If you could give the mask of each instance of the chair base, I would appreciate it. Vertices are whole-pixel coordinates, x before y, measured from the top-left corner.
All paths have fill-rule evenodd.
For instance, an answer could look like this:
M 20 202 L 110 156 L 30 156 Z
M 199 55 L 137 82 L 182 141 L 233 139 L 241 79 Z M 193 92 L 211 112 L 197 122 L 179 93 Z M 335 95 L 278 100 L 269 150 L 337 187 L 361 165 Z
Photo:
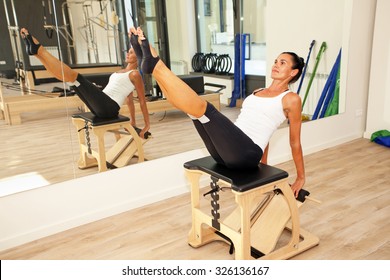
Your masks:
M 318 237 L 300 228 L 298 209 L 303 203 L 296 200 L 286 177 L 254 188 L 250 186 L 249 190 L 237 191 L 232 188 L 233 183 L 228 180 L 215 178 L 218 174 L 206 171 L 204 168 L 190 169 L 186 167 L 185 172 L 191 186 L 192 227 L 188 235 L 188 242 L 190 246 L 197 248 L 214 241 L 223 241 L 234 246 L 235 259 L 288 259 L 309 249 L 319 244 Z M 236 204 L 236 208 L 221 219 L 218 200 L 220 193 L 215 190 L 215 181 L 231 188 Z M 209 207 L 205 212 L 204 207 L 200 207 L 200 191 L 199 182 L 202 175 L 210 176 L 213 181 L 210 185 L 212 189 L 211 196 L 218 199 L 211 201 L 211 209 Z M 288 240 L 282 240 L 286 232 L 290 235 Z M 226 174 L 220 177 L 226 178 Z
M 80 156 L 78 162 L 78 166 L 80 169 L 84 169 L 98 166 L 99 172 L 105 171 L 109 168 L 111 169 L 128 165 L 132 158 L 137 158 L 137 162 L 141 162 L 145 160 L 144 156 L 143 145 L 146 141 L 141 139 L 133 127 L 131 126 L 128 118 L 120 115 L 117 119 L 105 120 L 100 119 L 96 120 L 92 114 L 88 112 L 72 116 L 72 121 L 78 131 L 78 136 L 80 148 Z M 116 142 L 110 149 L 106 151 L 104 137 L 106 132 L 113 132 L 116 138 Z M 91 145 L 89 142 L 89 136 L 90 130 L 95 135 L 97 142 L 97 150 L 91 149 Z M 130 135 L 124 135 L 118 131 L 125 129 Z

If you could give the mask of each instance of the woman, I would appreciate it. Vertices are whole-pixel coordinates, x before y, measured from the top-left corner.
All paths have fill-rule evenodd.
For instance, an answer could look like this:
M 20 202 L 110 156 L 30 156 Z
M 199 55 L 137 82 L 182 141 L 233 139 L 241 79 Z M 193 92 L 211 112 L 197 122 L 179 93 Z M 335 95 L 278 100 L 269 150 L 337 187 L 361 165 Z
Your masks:
M 304 61 L 294 53 L 287 52 L 279 55 L 273 64 L 271 76 L 273 80 L 269 88 L 258 89 L 244 100 L 241 112 L 236 122 L 232 122 L 217 110 L 212 105 L 201 98 L 188 86 L 165 66 L 156 54 L 155 50 L 151 48 L 141 29 L 130 28 L 132 42 L 138 40 L 140 46 L 132 45 L 138 59 L 142 59 L 141 70 L 145 73 L 152 74 L 158 83 L 168 101 L 179 109 L 188 114 L 193 120 L 194 124 L 212 157 L 219 163 L 231 168 L 246 169 L 257 167 L 260 161 L 267 163 L 268 143 L 273 133 L 283 121 L 287 118 L 289 122 L 289 135 L 291 150 L 297 173 L 296 179 L 291 187 L 296 197 L 305 183 L 305 171 L 300 137 L 301 131 L 301 100 L 299 96 L 289 90 L 289 84 L 298 80 L 302 72 Z
M 117 72 L 112 74 L 106 87 L 102 90 L 97 87 L 86 79 L 80 74 L 53 56 L 34 38 L 30 35 L 27 29 L 21 28 L 21 35 L 25 42 L 26 46 L 26 50 L 29 55 L 33 55 L 39 59 L 46 69 L 50 72 L 59 80 L 70 83 L 74 87 L 75 91 L 79 97 L 86 105 L 93 114 L 102 118 L 112 118 L 118 116 L 121 105 L 126 102 L 129 108 L 131 120 L 131 124 L 136 128 L 135 115 L 135 110 L 133 100 L 133 91 L 136 90 L 144 120 L 144 128 L 139 132 L 140 138 L 146 138 L 150 133 L 148 132 L 150 125 L 148 110 L 146 104 L 144 86 L 142 77 L 137 69 L 138 62 L 133 49 L 129 49 L 126 58 L 126 67 Z

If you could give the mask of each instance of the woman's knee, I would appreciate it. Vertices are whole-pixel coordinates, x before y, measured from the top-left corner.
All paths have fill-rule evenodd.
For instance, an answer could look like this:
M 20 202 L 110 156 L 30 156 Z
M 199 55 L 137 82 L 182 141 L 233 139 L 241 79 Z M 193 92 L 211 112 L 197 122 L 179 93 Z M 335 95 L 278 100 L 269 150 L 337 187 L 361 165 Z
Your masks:
M 197 118 L 199 118 L 205 115 L 207 107 L 207 101 L 204 100 L 200 98 L 198 104 L 195 104 L 197 105 L 193 107 L 193 114 L 190 114 Z

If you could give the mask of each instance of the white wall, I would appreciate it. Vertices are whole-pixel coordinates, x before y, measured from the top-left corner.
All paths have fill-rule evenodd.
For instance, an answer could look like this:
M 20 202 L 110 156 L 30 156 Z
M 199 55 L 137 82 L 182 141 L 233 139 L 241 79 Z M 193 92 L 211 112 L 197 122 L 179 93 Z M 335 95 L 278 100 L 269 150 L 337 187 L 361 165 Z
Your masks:
M 182 194 L 189 191 L 189 185 L 185 177 L 183 163 L 209 155 L 205 149 L 200 149 L 137 164 L 89 176 L 82 177 L 73 180 L 0 197 L 0 251 L 37 239 L 123 212 L 148 204 Z
M 345 4 L 345 0 L 331 0 L 327 1 L 317 0 L 308 1 L 304 0 L 286 1 L 267 1 L 267 4 L 267 54 L 267 65 L 271 66 L 274 59 L 283 51 L 291 51 L 295 52 L 306 60 L 310 45 L 313 39 L 316 41 L 312 51 L 305 78 L 300 92 L 301 96 L 305 95 L 310 75 L 313 71 L 317 55 L 323 42 L 327 43 L 327 47 L 321 58 L 320 62 L 316 71 L 317 75 L 312 84 L 306 101 L 303 108 L 303 113 L 313 115 L 326 82 L 342 45 L 343 37 L 343 27 L 345 18 L 344 14 Z M 341 93 L 340 112 L 344 112 L 345 108 L 343 96 Z M 299 83 L 298 81 L 292 89 L 296 91 Z M 271 47 L 269 43 L 273 44 Z
M 117 29 L 117 26 L 113 24 L 110 4 L 107 0 L 108 7 L 101 15 L 99 2 L 95 1 L 85 2 L 69 0 L 68 3 L 69 11 L 71 15 L 71 24 L 73 31 L 73 37 L 76 47 L 76 59 L 75 63 L 79 64 L 88 63 L 117 63 L 119 59 L 117 58 L 116 45 L 118 38 L 115 38 L 114 28 Z M 92 37 L 88 36 L 90 30 L 95 42 L 95 47 L 91 42 Z M 87 29 L 86 22 L 90 22 L 90 28 Z M 103 8 L 106 3 L 103 1 Z
M 386 129 L 390 131 L 390 37 L 389 33 L 390 19 L 388 13 L 390 10 L 390 1 L 386 0 L 377 0 L 377 4 L 375 22 L 375 27 L 373 43 L 372 60 L 370 76 L 369 96 L 368 103 L 366 131 L 364 135 L 366 138 L 370 138 L 372 133 L 376 131 Z
M 187 65 L 189 70 L 192 70 L 191 63 L 192 58 L 197 51 L 196 42 L 196 30 L 194 18 L 195 9 L 194 5 L 194 1 L 188 0 L 183 1 L 181 0 L 167 0 L 166 5 L 168 21 L 167 22 L 168 27 L 169 45 L 171 61 L 184 61 Z
M 356 0 L 345 0 L 344 15 L 344 21 L 342 26 L 334 26 L 344 30 L 342 41 L 343 55 L 341 73 L 344 79 L 341 84 L 340 95 L 346 94 L 346 106 L 345 113 L 302 124 L 302 144 L 305 155 L 355 139 L 362 137 L 365 129 L 365 120 L 367 104 L 368 80 L 370 70 L 372 38 L 376 1 Z M 293 51 L 301 52 L 306 50 L 301 46 L 300 41 L 307 42 L 315 36 L 317 25 L 307 23 L 305 28 L 311 28 L 312 32 L 296 32 L 293 41 L 291 32 L 302 29 L 301 22 L 293 17 L 303 17 L 313 11 L 303 9 L 302 6 L 296 5 L 296 1 L 291 2 L 280 0 L 268 1 L 268 14 L 279 14 L 281 7 L 287 11 L 289 16 L 268 16 L 267 31 L 267 64 L 271 65 L 275 57 L 287 46 L 291 46 Z M 277 163 L 291 159 L 290 150 L 288 143 L 288 128 L 278 130 L 270 142 L 270 163 Z M 334 43 L 330 37 L 326 41 L 330 46 Z M 326 1 L 314 0 L 319 4 Z M 301 3 L 312 2 L 300 0 Z M 320 32 L 317 36 L 324 36 Z M 328 2 L 334 4 L 335 0 Z M 317 5 L 312 5 L 314 10 Z M 273 32 L 275 27 L 278 32 Z

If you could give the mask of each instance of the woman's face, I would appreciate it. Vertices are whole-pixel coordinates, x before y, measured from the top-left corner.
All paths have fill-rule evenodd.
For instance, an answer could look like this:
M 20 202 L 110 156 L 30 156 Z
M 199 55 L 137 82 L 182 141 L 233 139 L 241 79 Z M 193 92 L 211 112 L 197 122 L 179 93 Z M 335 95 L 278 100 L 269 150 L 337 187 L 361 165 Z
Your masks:
M 290 79 L 297 74 L 297 69 L 292 70 L 293 64 L 292 57 L 288 54 L 281 54 L 276 58 L 272 67 L 271 78 L 274 79 L 281 80 Z
M 126 62 L 129 63 L 135 63 L 137 62 L 137 58 L 133 49 L 134 48 L 130 48 L 126 55 Z

